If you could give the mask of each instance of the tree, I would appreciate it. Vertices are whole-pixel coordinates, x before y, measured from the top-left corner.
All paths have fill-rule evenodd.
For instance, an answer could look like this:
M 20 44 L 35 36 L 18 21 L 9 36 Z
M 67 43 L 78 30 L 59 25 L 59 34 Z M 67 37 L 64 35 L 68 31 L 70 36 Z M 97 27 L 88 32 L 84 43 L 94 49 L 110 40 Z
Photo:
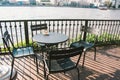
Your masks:
M 108 7 L 110 7 L 112 3 L 110 0 L 107 0 L 103 3 Z

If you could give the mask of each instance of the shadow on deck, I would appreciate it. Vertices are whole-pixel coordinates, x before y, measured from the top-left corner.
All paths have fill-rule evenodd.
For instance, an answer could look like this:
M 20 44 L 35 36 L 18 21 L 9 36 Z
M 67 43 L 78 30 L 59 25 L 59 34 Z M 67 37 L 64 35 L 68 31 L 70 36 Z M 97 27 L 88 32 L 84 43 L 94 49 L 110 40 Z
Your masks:
M 99 47 L 97 50 L 97 57 L 95 62 L 93 59 L 93 52 L 91 51 L 87 52 L 85 64 L 85 66 L 86 67 L 82 68 L 81 69 L 82 57 L 79 65 L 80 71 L 80 79 L 83 80 L 120 80 L 120 47 L 116 46 L 109 46 L 105 47 L 107 46 L 103 47 Z M 29 57 L 27 58 L 22 58 L 18 60 L 18 59 L 15 60 L 15 64 L 14 68 L 16 69 L 18 73 L 17 78 L 17 80 L 42 80 L 44 79 L 43 74 L 43 65 L 39 66 L 39 74 L 37 74 L 36 70 L 36 66 L 34 62 L 33 58 L 29 58 Z M 57 74 L 52 74 L 50 77 L 49 75 L 50 80 L 77 80 L 77 75 L 78 75 L 76 71 L 77 70 L 74 70 L 70 71 L 64 74 L 65 73 L 59 74 L 61 73 Z M 0 65 L 11 65 L 11 57 L 7 55 L 3 56 L 0 56 Z M 72 59 L 75 60 L 75 59 L 76 58 Z

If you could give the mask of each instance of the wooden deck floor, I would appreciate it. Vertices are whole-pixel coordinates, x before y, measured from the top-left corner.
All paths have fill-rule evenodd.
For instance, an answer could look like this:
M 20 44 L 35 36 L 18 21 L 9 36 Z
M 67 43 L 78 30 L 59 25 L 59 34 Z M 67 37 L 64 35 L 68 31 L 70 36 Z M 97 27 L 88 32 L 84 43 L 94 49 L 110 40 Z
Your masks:
M 85 67 L 83 68 L 81 68 L 82 57 L 80 63 L 79 62 L 80 73 L 80 79 L 83 80 L 120 80 L 120 47 L 112 46 L 107 47 L 109 46 L 106 47 L 101 47 L 97 49 L 97 59 L 95 62 L 93 59 L 93 51 L 91 51 L 87 52 L 85 64 Z M 23 58 L 25 59 L 21 58 L 23 59 L 16 59 L 15 62 L 15 66 L 14 66 L 18 73 L 17 78 L 17 80 L 41 80 L 45 79 L 43 77 L 43 66 L 39 66 L 39 74 L 37 74 L 36 70 L 36 66 L 33 59 L 31 58 Z M 72 70 L 72 71 L 67 72 L 65 75 L 61 73 L 57 74 L 53 74 L 49 76 L 49 79 L 52 80 L 77 80 L 77 74 L 76 70 Z M 0 56 L 0 65 L 9 65 L 11 64 L 11 60 L 10 56 L 6 55 L 7 56 Z

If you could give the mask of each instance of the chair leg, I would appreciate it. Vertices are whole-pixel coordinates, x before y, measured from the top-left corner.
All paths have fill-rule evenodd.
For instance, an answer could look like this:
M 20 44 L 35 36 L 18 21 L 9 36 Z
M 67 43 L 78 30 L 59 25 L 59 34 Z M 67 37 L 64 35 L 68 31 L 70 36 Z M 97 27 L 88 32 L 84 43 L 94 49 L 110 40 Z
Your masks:
M 46 80 L 46 73 L 45 64 L 43 60 L 44 70 L 44 79 Z
M 82 65 L 82 69 L 84 66 L 85 59 L 86 51 L 84 51 L 84 52 L 83 60 Z
M 80 80 L 80 78 L 79 69 L 77 67 L 78 75 L 78 80 Z
M 35 55 L 36 61 L 36 63 L 37 73 L 39 73 L 38 68 L 38 66 L 37 55 Z
M 34 64 L 35 62 L 36 59 L 35 58 L 37 57 L 34 57 Z
M 94 59 L 96 62 L 96 47 L 94 47 L 95 52 L 94 55 Z
M 50 74 L 48 74 L 46 78 L 46 80 L 48 80 Z
M 13 57 L 11 69 L 10 80 L 12 80 L 12 76 L 14 64 L 14 59 Z

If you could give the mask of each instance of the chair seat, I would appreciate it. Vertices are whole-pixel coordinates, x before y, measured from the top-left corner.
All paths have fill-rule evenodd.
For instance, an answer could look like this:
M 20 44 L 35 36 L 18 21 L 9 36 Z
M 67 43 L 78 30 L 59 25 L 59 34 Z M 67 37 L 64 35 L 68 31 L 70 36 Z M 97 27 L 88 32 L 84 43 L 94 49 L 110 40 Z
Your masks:
M 92 43 L 87 42 L 83 41 L 77 41 L 79 42 L 75 42 L 70 45 L 70 47 L 82 47 L 80 46 L 84 47 L 85 50 L 90 48 L 94 46 L 94 44 Z
M 49 46 L 47 47 L 51 46 L 58 45 L 58 43 L 52 44 L 47 44 L 37 43 L 39 47 L 40 46 L 42 47 Z
M 33 47 L 24 47 L 22 48 L 17 48 L 13 49 L 13 56 L 16 57 L 21 57 L 25 56 L 32 55 L 34 54 L 33 49 Z
M 45 45 L 46 44 L 38 43 L 36 44 L 39 46 L 44 47 Z
M 64 58 L 66 59 L 53 60 L 51 62 L 51 68 L 50 72 L 60 72 L 66 70 L 66 71 L 70 69 L 75 67 L 75 63 L 70 59 L 68 58 Z M 49 65 L 48 61 L 46 61 L 47 63 L 47 65 Z
M 42 51 L 48 51 L 46 49 L 54 46 L 55 47 L 59 44 L 45 44 L 37 43 L 40 48 L 41 46 Z

